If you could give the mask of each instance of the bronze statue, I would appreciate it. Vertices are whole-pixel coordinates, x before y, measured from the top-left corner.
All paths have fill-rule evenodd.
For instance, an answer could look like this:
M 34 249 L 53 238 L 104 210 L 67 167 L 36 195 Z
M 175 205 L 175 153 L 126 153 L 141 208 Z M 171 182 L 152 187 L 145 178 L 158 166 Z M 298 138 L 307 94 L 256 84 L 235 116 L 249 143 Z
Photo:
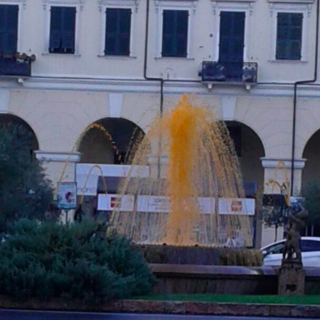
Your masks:
M 287 233 L 286 241 L 283 253 L 283 262 L 295 262 L 302 265 L 301 246 L 301 237 L 300 230 L 305 226 L 304 219 L 308 216 L 308 212 L 301 206 L 299 205 L 296 207 L 290 207 L 288 212 L 288 216 Z M 295 258 L 292 256 L 295 255 Z

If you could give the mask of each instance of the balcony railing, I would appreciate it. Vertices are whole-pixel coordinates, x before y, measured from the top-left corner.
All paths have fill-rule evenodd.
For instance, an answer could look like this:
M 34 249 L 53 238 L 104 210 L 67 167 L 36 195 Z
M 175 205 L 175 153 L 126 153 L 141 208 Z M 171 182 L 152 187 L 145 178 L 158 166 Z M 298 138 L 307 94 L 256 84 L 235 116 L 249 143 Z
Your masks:
M 221 62 L 203 61 L 202 65 L 202 69 L 198 76 L 202 76 L 202 81 L 209 82 L 233 82 L 249 84 L 257 82 L 258 64 L 254 62 Z
M 18 54 L 0 54 L 0 76 L 9 76 L 26 77 L 30 77 L 31 75 L 31 63 L 36 60 L 34 55 L 30 56 L 28 56 L 25 54 L 20 54 L 16 53 Z

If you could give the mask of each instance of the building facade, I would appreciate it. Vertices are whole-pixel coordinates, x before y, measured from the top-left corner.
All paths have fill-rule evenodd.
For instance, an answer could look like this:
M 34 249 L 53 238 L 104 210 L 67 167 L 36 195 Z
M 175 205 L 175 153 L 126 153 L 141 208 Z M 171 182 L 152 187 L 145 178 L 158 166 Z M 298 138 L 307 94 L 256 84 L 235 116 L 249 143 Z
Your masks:
M 318 18 L 317 14 L 318 2 L 313 0 L 0 0 L 0 121 L 21 121 L 34 132 L 36 157 L 42 161 L 53 184 L 60 180 L 76 181 L 76 167 L 79 163 L 116 164 L 125 163 L 132 138 L 147 132 L 150 124 L 159 113 L 171 108 L 183 93 L 193 93 L 213 109 L 217 119 L 224 119 L 235 142 L 248 195 L 259 193 L 280 193 L 279 188 L 266 184 L 271 178 L 280 182 L 293 179 L 292 194 L 299 195 L 302 187 L 312 180 L 320 178 L 320 82 L 313 77 L 317 74 Z M 273 233 L 262 226 L 258 237 L 264 245 L 273 241 Z M 96 123 L 101 130 L 87 129 Z M 296 86 L 296 81 L 313 80 Z

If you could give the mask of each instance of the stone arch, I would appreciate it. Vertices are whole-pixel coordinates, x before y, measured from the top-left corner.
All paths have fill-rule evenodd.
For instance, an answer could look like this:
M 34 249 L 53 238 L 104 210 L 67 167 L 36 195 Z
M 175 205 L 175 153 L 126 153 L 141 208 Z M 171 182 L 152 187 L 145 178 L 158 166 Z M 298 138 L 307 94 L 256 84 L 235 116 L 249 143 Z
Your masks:
M 302 158 L 306 159 L 305 166 L 302 172 L 302 188 L 306 186 L 310 182 L 317 180 L 319 181 L 320 175 L 320 147 L 319 149 L 320 143 L 320 129 L 318 129 L 309 139 L 305 145 L 303 151 Z
M 115 164 L 126 163 L 131 156 L 131 147 L 141 139 L 142 139 L 145 134 L 143 130 L 135 123 L 125 118 L 111 118 L 107 117 L 99 120 L 88 126 L 86 130 L 78 144 L 78 150 L 81 154 L 81 163 L 108 164 Z
M 265 155 L 265 149 L 262 141 L 256 132 L 252 128 L 245 124 L 241 122 L 237 121 L 226 121 L 227 128 L 234 143 L 236 151 L 239 161 L 245 189 L 247 196 L 252 196 L 259 192 L 263 192 L 264 176 L 264 169 L 262 165 L 261 160 Z
M 38 150 L 39 150 L 39 141 L 35 132 L 31 126 L 23 119 L 18 116 L 15 115 L 10 113 L 0 113 L 0 125 L 5 124 L 13 123 L 25 127 L 32 135 L 32 139 L 31 148 L 30 152 L 33 153 Z

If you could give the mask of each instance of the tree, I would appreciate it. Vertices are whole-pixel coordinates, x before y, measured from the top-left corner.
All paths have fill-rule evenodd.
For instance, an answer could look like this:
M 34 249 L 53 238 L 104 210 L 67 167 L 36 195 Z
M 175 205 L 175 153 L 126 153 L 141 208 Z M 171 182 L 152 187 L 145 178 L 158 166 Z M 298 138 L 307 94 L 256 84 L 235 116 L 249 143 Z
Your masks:
M 287 207 L 284 195 L 280 194 L 265 194 L 263 198 L 263 206 L 261 211 L 264 222 L 268 227 L 274 227 L 275 229 L 275 237 L 274 241 L 276 242 L 277 240 L 278 228 L 284 225 L 284 213 Z
M 17 220 L 21 218 L 42 219 L 45 217 L 45 213 L 49 205 L 52 201 L 52 194 L 51 183 L 46 177 L 43 169 L 32 153 L 33 143 L 33 133 L 23 125 L 9 122 L 5 124 L 0 123 L 0 232 L 4 232 L 10 222 Z
M 304 206 L 308 213 L 309 214 L 306 221 L 307 225 L 311 226 L 311 235 L 313 235 L 313 229 L 315 224 L 319 224 L 320 218 L 320 183 L 316 181 L 311 181 L 302 191 L 302 195 L 304 198 Z

